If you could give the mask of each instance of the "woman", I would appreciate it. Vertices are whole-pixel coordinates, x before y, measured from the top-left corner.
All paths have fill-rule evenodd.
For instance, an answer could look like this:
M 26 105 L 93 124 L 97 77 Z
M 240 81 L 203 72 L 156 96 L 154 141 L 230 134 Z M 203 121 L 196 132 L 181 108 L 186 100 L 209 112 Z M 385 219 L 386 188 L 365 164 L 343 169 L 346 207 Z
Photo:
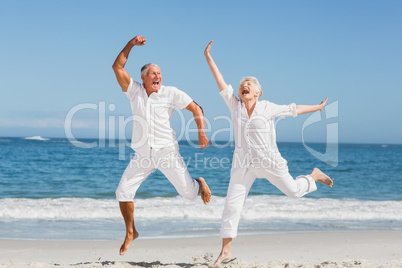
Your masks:
M 332 188 L 333 183 L 331 179 L 317 168 L 313 168 L 312 174 L 299 176 L 294 180 L 289 173 L 286 160 L 281 157 L 276 144 L 276 137 L 273 119 L 280 116 L 293 116 L 322 110 L 326 104 L 327 98 L 318 105 L 279 105 L 266 101 L 258 101 L 262 94 L 262 89 L 256 77 L 246 77 L 241 80 L 238 90 L 239 100 L 235 96 L 231 85 L 227 85 L 211 56 L 210 51 L 213 41 L 211 41 L 206 48 L 204 54 L 208 64 L 217 83 L 221 94 L 231 113 L 235 136 L 235 149 L 232 163 L 231 176 L 221 223 L 220 236 L 223 240 L 222 251 L 213 266 L 219 266 L 221 262 L 231 260 L 231 242 L 237 235 L 237 231 L 241 210 L 251 187 L 256 178 L 265 178 L 290 198 L 299 198 L 317 189 L 315 181 L 318 181 Z

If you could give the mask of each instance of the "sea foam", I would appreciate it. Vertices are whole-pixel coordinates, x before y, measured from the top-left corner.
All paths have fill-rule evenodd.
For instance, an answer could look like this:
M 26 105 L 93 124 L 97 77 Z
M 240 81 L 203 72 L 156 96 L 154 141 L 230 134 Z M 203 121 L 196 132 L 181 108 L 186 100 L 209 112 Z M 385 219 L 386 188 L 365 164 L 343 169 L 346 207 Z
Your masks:
M 263 195 L 265 196 L 251 196 L 246 200 L 241 217 L 246 220 L 257 221 L 284 220 L 295 221 L 312 221 L 316 220 L 327 221 L 338 220 L 353 221 L 400 221 L 402 226 L 402 201 L 366 201 L 349 199 L 345 200 L 323 198 L 321 199 L 304 198 L 296 200 L 281 196 Z M 0 198 L 0 220 L 110 220 L 121 219 L 118 202 L 112 199 L 69 198 L 45 199 Z M 220 221 L 225 200 L 223 197 L 212 197 L 211 202 L 206 206 L 199 200 L 192 202 L 179 197 L 161 198 L 139 199 L 135 200 L 135 218 L 140 219 L 148 219 L 203 220 Z
M 34 136 L 30 137 L 26 137 L 23 139 L 29 140 L 33 140 L 44 141 L 51 140 L 48 138 L 44 138 L 40 136 Z

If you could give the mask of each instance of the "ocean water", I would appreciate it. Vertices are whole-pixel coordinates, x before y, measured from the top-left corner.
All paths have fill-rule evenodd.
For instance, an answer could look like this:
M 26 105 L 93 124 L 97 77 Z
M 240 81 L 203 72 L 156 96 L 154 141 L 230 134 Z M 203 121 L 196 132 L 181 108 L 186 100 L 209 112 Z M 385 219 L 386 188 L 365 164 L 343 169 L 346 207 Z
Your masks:
M 125 228 L 114 193 L 123 172 L 128 163 L 133 151 L 118 141 L 82 140 L 72 143 L 66 139 L 46 139 L 34 137 L 30 139 L 22 138 L 0 138 L 0 239 L 123 239 Z M 297 200 L 288 198 L 264 179 L 257 179 L 252 188 L 243 210 L 239 228 L 239 234 L 308 232 L 313 231 L 384 230 L 402 231 L 402 145 L 372 144 L 341 144 L 328 147 L 324 144 L 307 144 L 309 148 L 328 156 L 317 160 L 302 143 L 278 143 L 279 149 L 286 160 L 293 176 L 310 173 L 313 167 L 318 167 L 334 179 L 334 186 L 330 188 L 319 184 L 317 191 Z M 179 196 L 167 179 L 158 170 L 151 174 L 137 192 L 135 203 L 135 222 L 142 238 L 217 236 L 229 178 L 233 149 L 233 144 L 222 142 L 201 151 L 188 142 L 180 142 L 180 151 L 193 177 L 203 176 L 207 181 L 214 196 L 206 207 L 199 198 L 196 202 L 188 201 Z

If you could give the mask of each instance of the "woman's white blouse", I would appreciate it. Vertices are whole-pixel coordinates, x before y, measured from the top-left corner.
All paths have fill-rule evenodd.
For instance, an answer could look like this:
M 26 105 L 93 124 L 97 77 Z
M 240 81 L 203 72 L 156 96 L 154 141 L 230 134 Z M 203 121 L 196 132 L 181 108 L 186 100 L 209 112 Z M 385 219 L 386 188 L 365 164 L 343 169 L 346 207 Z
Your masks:
M 251 117 L 248 116 L 245 106 L 233 93 L 233 87 L 230 85 L 220 92 L 231 113 L 234 131 L 235 145 L 235 151 L 233 156 L 232 169 L 231 173 L 241 170 L 245 170 L 250 166 L 257 168 L 263 168 L 268 169 L 275 173 L 280 174 L 284 172 L 288 172 L 287 163 L 285 159 L 283 159 L 278 150 L 276 142 L 276 135 L 274 125 L 274 118 L 284 116 L 297 116 L 296 106 L 295 102 L 289 105 L 278 105 L 268 101 L 263 100 L 257 102 Z

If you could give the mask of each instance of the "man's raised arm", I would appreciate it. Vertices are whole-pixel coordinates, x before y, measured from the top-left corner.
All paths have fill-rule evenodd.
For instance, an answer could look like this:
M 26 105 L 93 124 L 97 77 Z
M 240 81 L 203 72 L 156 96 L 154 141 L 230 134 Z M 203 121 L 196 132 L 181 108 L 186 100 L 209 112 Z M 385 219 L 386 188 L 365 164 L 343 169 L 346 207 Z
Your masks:
M 139 35 L 138 35 L 128 42 L 127 44 L 117 57 L 112 67 L 115 73 L 118 82 L 123 91 L 126 92 L 128 87 L 130 83 L 130 76 L 126 70 L 124 68 L 131 50 L 135 45 L 140 46 L 146 45 L 145 44 L 146 40 L 143 36 Z

